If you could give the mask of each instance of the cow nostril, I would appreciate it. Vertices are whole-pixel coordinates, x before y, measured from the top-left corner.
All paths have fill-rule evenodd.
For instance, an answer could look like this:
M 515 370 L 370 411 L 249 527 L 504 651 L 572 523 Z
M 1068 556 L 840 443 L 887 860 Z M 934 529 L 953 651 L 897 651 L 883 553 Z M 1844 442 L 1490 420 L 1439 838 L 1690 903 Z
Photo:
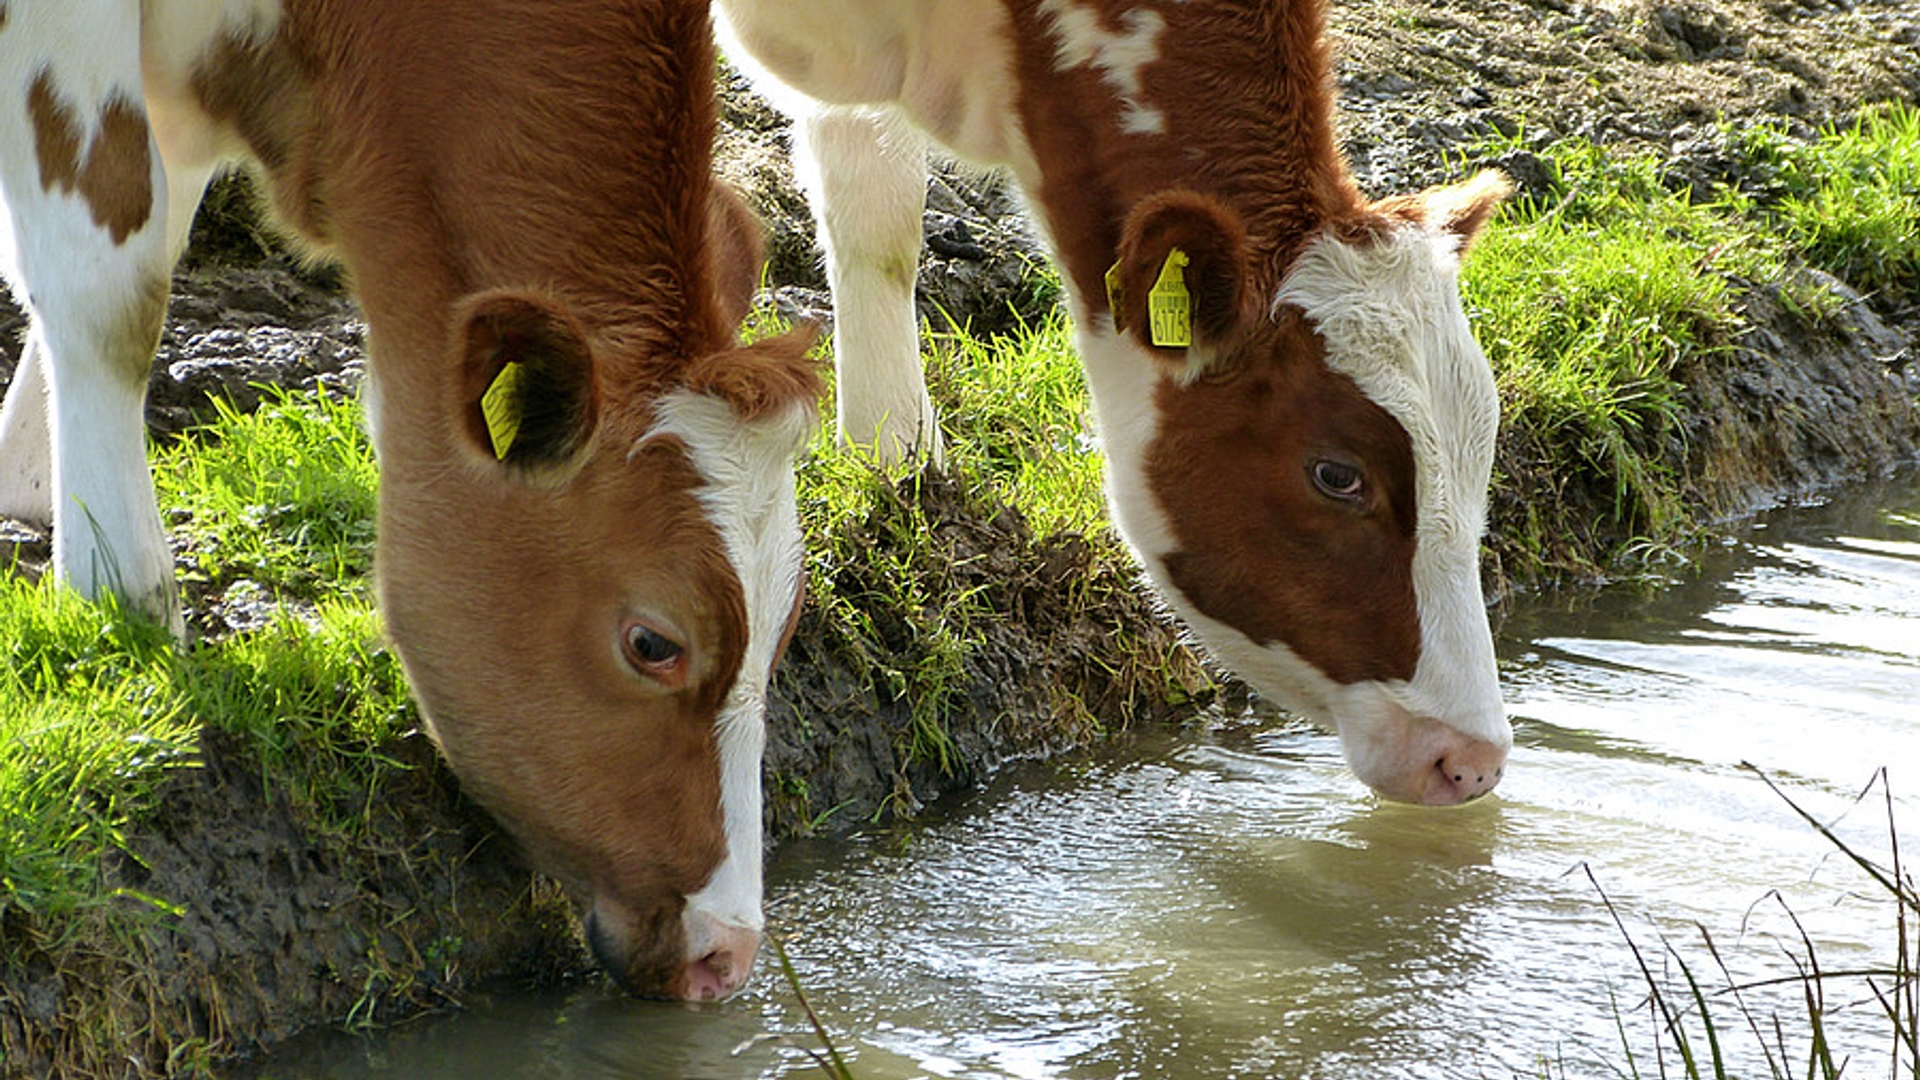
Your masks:
M 730 994 L 738 985 L 734 977 L 734 959 L 730 952 L 720 948 L 690 963 L 684 974 L 680 997 L 695 1001 L 715 1001 Z
M 735 926 L 723 926 L 700 933 L 705 950 L 698 958 L 686 961 L 676 982 L 676 994 L 686 1001 L 715 1001 L 730 996 L 748 982 L 759 943 L 759 931 Z

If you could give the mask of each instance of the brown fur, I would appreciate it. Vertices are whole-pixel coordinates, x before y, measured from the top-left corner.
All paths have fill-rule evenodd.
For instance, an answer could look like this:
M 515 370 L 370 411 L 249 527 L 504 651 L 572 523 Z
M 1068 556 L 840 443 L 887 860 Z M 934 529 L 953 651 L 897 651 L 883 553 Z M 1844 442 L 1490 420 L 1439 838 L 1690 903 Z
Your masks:
M 707 232 L 716 255 L 713 271 L 716 295 L 729 307 L 721 313 L 728 325 L 739 325 L 750 313 L 750 302 L 760 283 L 760 275 L 764 260 L 764 243 L 761 225 L 740 195 L 725 183 L 716 180 L 709 191 Z
M 88 205 L 93 223 L 107 230 L 117 246 L 146 224 L 153 212 L 149 135 L 144 114 L 136 104 L 115 96 L 103 106 L 93 138 L 82 154 L 80 121 L 73 109 L 60 100 L 49 72 L 42 70 L 29 86 L 28 110 L 35 137 L 35 151 L 43 191 L 77 192 Z
M 318 244 L 330 243 L 316 178 L 326 164 L 311 145 L 318 136 L 314 81 L 315 73 L 304 68 L 287 34 L 258 40 L 229 36 L 221 39 L 202 59 L 191 77 L 191 88 L 210 117 L 234 129 L 246 144 L 268 182 L 273 207 L 302 238 Z
M 1045 176 L 1038 198 L 1047 205 L 1060 251 L 1083 296 L 1101 296 L 1101 278 L 1120 246 L 1124 222 L 1136 206 L 1162 192 L 1183 189 L 1211 196 L 1240 217 L 1250 239 L 1254 292 L 1270 297 L 1290 256 L 1321 224 L 1367 213 L 1333 137 L 1330 54 L 1322 32 L 1323 0 L 1279 0 L 1267 3 L 1188 3 L 1154 8 L 1167 22 L 1159 60 L 1142 69 L 1143 97 L 1166 116 L 1166 133 L 1149 137 L 1120 132 L 1111 92 L 1091 67 L 1055 71 L 1054 32 L 1034 0 L 1014 0 L 1009 5 L 1019 46 L 1020 110 Z M 1090 0 L 1110 29 L 1119 30 L 1129 0 Z M 1142 153 L 1142 139 L 1163 140 L 1170 148 Z
M 735 329 L 757 275 L 758 249 L 742 209 L 710 180 L 713 57 L 704 0 L 416 0 L 288 0 L 278 36 L 266 42 L 224 41 L 193 81 L 204 107 L 243 136 L 264 165 L 279 213 L 311 238 L 331 245 L 348 265 L 371 330 L 381 464 L 379 586 L 383 610 L 431 729 L 464 786 L 507 825 L 540 864 L 592 899 L 596 942 L 630 988 L 661 994 L 685 959 L 678 919 L 685 897 L 701 888 L 725 854 L 714 719 L 741 669 L 748 629 L 742 589 L 697 495 L 704 482 L 674 438 L 647 439 L 658 396 L 679 387 L 719 394 L 749 419 L 816 398 L 820 387 L 802 335 L 736 348 Z M 495 460 L 477 402 L 507 360 L 528 364 L 526 427 L 505 462 Z M 620 637 L 636 619 L 667 627 L 686 652 L 685 680 L 668 684 L 637 672 L 622 659 Z
M 1160 390 L 1163 431 L 1150 456 L 1149 481 L 1183 548 L 1166 561 L 1174 583 L 1204 614 L 1235 627 L 1261 646 L 1281 640 L 1337 682 L 1411 678 L 1419 649 L 1419 625 L 1410 574 L 1415 524 L 1412 449 L 1404 429 L 1344 378 L 1317 362 L 1248 365 L 1229 378 L 1203 378 L 1188 387 L 1163 382 Z M 1307 469 L 1320 454 L 1366 463 L 1371 485 L 1359 505 L 1329 499 L 1314 488 Z M 1321 345 L 1297 312 L 1288 312 L 1270 334 L 1285 341 L 1254 341 L 1247 350 L 1316 358 Z
M 1512 184 L 1504 175 L 1493 171 L 1484 171 L 1458 183 L 1439 187 L 1411 195 L 1389 197 L 1376 203 L 1373 209 L 1380 215 L 1411 222 L 1425 222 L 1451 232 L 1460 238 L 1462 250 L 1470 248 L 1489 222 L 1500 204 L 1511 194 Z

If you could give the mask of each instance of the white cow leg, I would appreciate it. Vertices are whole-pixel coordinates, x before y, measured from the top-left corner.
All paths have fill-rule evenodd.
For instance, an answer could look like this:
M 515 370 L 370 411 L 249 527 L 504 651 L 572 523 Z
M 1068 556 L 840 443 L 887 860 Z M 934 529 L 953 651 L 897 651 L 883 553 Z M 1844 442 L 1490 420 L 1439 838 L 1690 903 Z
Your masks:
M 891 464 L 923 454 L 937 464 L 943 461 L 943 446 L 920 362 L 919 336 L 913 298 L 921 242 L 927 173 L 924 137 L 892 111 L 861 108 L 824 108 L 796 124 L 797 170 L 813 204 L 834 300 L 837 428 L 842 444 L 870 449 L 881 462 Z
M 53 519 L 51 442 L 48 417 L 48 397 L 44 362 L 36 343 L 29 341 L 10 382 L 0 414 L 0 515 L 48 525 Z
M 27 35 L 17 26 L 0 37 L 0 68 L 35 77 L 0 81 L 0 195 L 8 218 L 0 264 L 29 313 L 28 361 L 0 419 L 1 474 L 14 506 L 52 520 L 54 575 L 90 597 L 110 591 L 179 632 L 181 625 L 172 563 L 158 515 L 145 447 L 144 400 L 154 347 L 164 318 L 169 264 L 165 171 L 145 121 L 137 5 L 77 0 L 38 11 Z
M 54 348 L 52 407 L 54 567 L 57 575 L 83 594 L 95 597 L 110 591 L 177 631 L 181 628 L 172 562 L 156 508 L 154 486 L 147 462 L 144 417 L 146 365 L 135 379 L 126 367 L 140 349 L 101 341 L 84 328 L 49 328 L 49 340 L 68 339 Z

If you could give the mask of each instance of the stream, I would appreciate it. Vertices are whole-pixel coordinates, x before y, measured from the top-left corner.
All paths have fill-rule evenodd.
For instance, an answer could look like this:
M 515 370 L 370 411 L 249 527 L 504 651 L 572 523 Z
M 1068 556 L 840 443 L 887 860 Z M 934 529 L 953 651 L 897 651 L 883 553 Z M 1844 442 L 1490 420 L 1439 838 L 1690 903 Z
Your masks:
M 1679 1060 L 1650 1017 L 1635 947 L 1677 1007 L 1690 1007 L 1681 964 L 1698 979 L 1734 1075 L 1767 1076 L 1765 1055 L 1726 985 L 1792 974 L 1803 931 L 1827 971 L 1889 963 L 1897 938 L 1888 897 L 1742 762 L 1751 762 L 1863 856 L 1889 858 L 1888 813 L 1910 842 L 1920 835 L 1920 475 L 1763 516 L 1664 589 L 1521 599 L 1498 631 L 1503 684 L 1517 739 L 1505 782 L 1488 800 L 1442 812 L 1382 804 L 1349 775 L 1332 735 L 1260 708 L 1112 740 L 1089 753 L 1008 769 L 982 790 L 903 823 L 841 839 L 786 842 L 770 860 L 768 912 L 812 1004 L 860 1080 L 926 1078 L 1459 1078 L 1660 1076 L 1653 1055 Z M 803 1048 L 820 1045 L 769 954 L 749 990 L 717 1006 L 630 1002 L 599 985 L 475 996 L 468 1011 L 371 1037 L 333 1035 L 267 1061 L 260 1075 L 291 1079 L 669 1078 L 683 1080 L 822 1076 Z M 1828 987 L 1829 1036 L 1855 1076 L 1886 1076 L 1892 1051 L 1884 1020 L 1858 981 Z M 1793 985 L 1741 992 L 1755 1016 L 1779 1014 L 1788 1033 L 1787 1074 L 1804 1075 L 1805 1010 Z M 1891 770 L 1892 810 L 1880 786 L 1859 798 L 1881 766 Z

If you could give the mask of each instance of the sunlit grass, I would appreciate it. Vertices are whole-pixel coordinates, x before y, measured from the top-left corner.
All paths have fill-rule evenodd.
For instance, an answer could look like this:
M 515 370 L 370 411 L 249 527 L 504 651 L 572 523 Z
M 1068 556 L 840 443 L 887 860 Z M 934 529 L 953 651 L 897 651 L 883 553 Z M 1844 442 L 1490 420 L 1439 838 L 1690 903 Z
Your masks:
M 0 581 L 0 636 L 10 661 L 0 679 L 0 911 L 15 905 L 51 919 L 107 899 L 101 870 L 104 853 L 121 847 L 127 827 L 145 809 L 169 770 L 196 765 L 200 731 L 211 727 L 234 736 L 278 780 L 277 789 L 316 826 L 353 833 L 356 821 L 334 816 L 339 792 L 366 789 L 371 775 L 389 765 L 377 758 L 377 746 L 409 730 L 416 721 L 396 661 L 380 643 L 373 613 L 363 604 L 328 602 L 309 615 L 283 610 L 261 629 L 181 650 L 157 627 L 51 585 Z
M 204 731 L 218 731 L 263 773 L 308 828 L 351 836 L 366 830 L 365 815 L 348 794 L 378 789 L 380 776 L 395 767 L 377 749 L 417 724 L 396 659 L 384 648 L 364 582 L 371 555 L 373 476 L 355 402 L 309 393 L 274 397 L 258 414 L 240 415 L 223 406 L 214 423 L 159 451 L 156 469 L 162 509 L 204 580 L 187 588 L 201 602 L 210 584 L 252 579 L 295 605 L 270 606 L 259 629 L 180 646 L 163 629 L 107 603 L 90 603 L 51 581 L 0 578 L 0 873 L 0 917 L 12 930 L 0 939 L 0 958 L 17 948 L 58 949 L 62 943 L 106 940 L 171 907 L 171 898 L 130 895 L 113 887 L 107 870 L 175 770 L 198 766 Z
M 1556 180 L 1551 198 L 1518 200 L 1471 254 L 1463 271 L 1463 293 L 1500 387 L 1507 437 L 1548 445 L 1601 483 L 1613 515 L 1630 534 L 1668 534 L 1687 517 L 1663 443 L 1683 411 L 1674 369 L 1687 356 L 1724 347 L 1738 325 L 1731 277 L 1778 274 L 1778 258 L 1721 206 L 1695 204 L 1660 187 L 1656 162 L 1649 158 L 1620 160 L 1589 144 L 1569 143 L 1548 157 Z
M 1816 141 L 1790 139 L 1777 124 L 1754 125 L 1738 132 L 1741 147 L 1754 167 L 1755 179 L 1749 183 L 1760 211 L 1778 223 L 1788 240 L 1812 262 L 1840 276 L 1859 290 L 1920 301 L 1920 107 L 1893 103 L 1868 111 L 1851 124 L 1828 128 Z
M 1092 433 L 1085 387 L 1068 322 L 1058 312 L 1038 325 L 1004 337 L 980 339 L 955 329 L 927 334 L 923 361 L 947 448 L 944 469 L 924 474 L 916 461 L 880 468 L 867 448 L 837 446 L 829 420 L 799 467 L 796 495 L 807 546 L 809 629 L 827 656 L 908 709 L 909 721 L 896 742 L 901 761 L 950 775 L 959 763 L 944 721 L 966 691 L 967 659 L 983 626 L 998 618 L 966 550 L 940 529 L 940 516 L 956 506 L 978 521 L 997 518 L 1003 504 L 1017 510 L 1025 523 L 1018 560 L 1062 533 L 1083 534 L 1104 559 L 1119 566 L 1126 558 L 1105 520 L 1100 454 Z M 779 319 L 764 311 L 755 316 L 750 336 L 783 330 Z M 1089 588 L 1083 602 L 1097 602 L 1098 590 Z
M 215 421 L 160 449 L 154 464 L 161 503 L 176 531 L 186 538 L 196 572 L 207 580 L 251 579 L 270 590 L 309 599 L 360 595 L 371 564 L 377 470 L 356 400 L 324 391 L 296 395 L 275 391 L 255 413 L 239 413 L 223 399 L 214 399 Z
M 1039 325 L 1012 336 L 983 340 L 953 331 L 935 334 L 927 373 L 958 467 L 979 472 L 1006 500 L 1020 508 L 1041 535 L 1066 530 L 1095 534 L 1106 527 L 1101 458 L 1093 429 L 1088 396 L 1068 320 L 1057 311 Z
M 55 931 L 81 911 L 108 900 L 102 876 L 104 854 L 121 846 L 124 829 L 149 803 L 166 770 L 190 761 L 195 732 L 178 696 L 158 691 L 148 673 L 170 661 L 171 643 L 164 631 L 107 606 L 90 604 L 68 591 L 0 578 L 0 744 L 0 925 L 12 909 Z
M 948 774 L 956 764 L 945 720 L 957 695 L 964 693 L 964 659 L 972 624 L 987 613 L 975 590 L 958 580 L 959 560 L 935 540 L 926 511 L 916 497 L 925 478 L 911 466 L 881 469 L 859 454 L 841 453 L 823 441 L 800 470 L 797 494 L 802 527 L 807 537 L 808 603 L 817 645 L 864 683 L 883 688 L 894 700 L 906 703 L 910 719 L 897 748 L 906 762 L 928 762 Z
M 1515 200 L 1472 251 L 1464 266 L 1462 288 L 1477 333 L 1496 372 L 1503 406 L 1503 484 L 1525 492 L 1494 526 L 1510 574 L 1522 579 L 1609 567 L 1624 552 L 1675 544 L 1697 528 L 1699 507 L 1684 489 L 1686 395 L 1676 373 L 1726 356 L 1744 327 L 1743 300 L 1749 290 L 1781 284 L 1785 300 L 1816 316 L 1833 304 L 1786 285 L 1796 262 L 1818 266 L 1872 290 L 1920 289 L 1920 113 L 1888 109 L 1812 142 L 1794 142 L 1770 127 L 1753 128 L 1742 136 L 1748 153 L 1767 163 L 1768 199 L 1745 190 L 1675 191 L 1654 156 L 1623 154 L 1575 139 L 1540 152 L 1548 190 Z

